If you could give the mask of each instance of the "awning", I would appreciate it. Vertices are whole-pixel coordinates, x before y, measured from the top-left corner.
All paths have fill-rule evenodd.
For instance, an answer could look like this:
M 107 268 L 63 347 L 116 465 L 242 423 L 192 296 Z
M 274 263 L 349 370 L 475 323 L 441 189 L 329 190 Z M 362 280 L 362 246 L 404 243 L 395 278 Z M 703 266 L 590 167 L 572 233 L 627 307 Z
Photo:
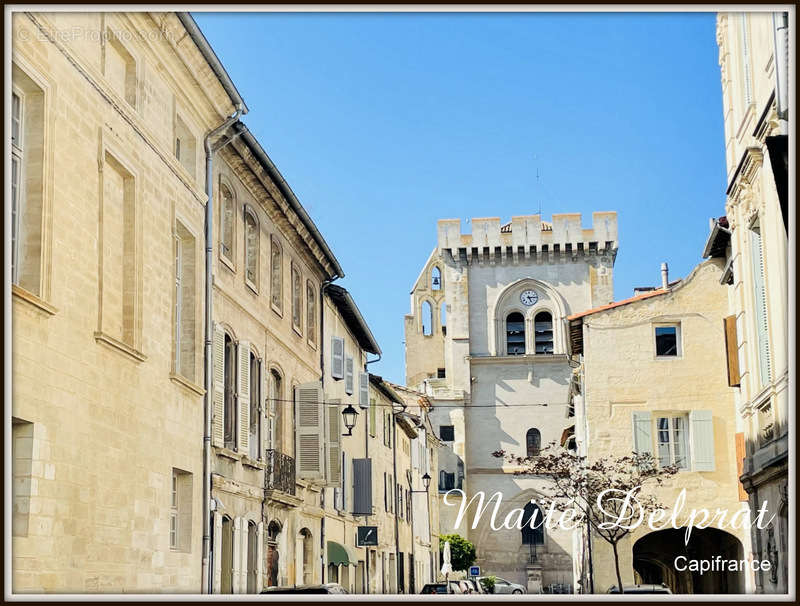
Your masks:
M 328 563 L 336 565 L 351 565 L 356 566 L 358 559 L 353 548 L 348 546 L 343 545 L 337 542 L 328 540 L 327 545 L 327 549 Z

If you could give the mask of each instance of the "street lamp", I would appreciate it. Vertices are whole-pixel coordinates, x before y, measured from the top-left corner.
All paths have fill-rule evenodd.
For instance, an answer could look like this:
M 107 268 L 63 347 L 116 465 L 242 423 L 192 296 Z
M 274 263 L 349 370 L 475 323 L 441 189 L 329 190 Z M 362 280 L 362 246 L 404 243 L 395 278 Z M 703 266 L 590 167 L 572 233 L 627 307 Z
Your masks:
M 430 475 L 426 472 L 421 478 L 425 489 L 425 492 L 428 492 L 431 481 L 431 479 Z
M 343 417 L 345 426 L 349 432 L 346 434 L 341 434 L 344 436 L 352 436 L 352 430 L 356 423 L 356 419 L 358 412 L 350 403 L 342 412 Z

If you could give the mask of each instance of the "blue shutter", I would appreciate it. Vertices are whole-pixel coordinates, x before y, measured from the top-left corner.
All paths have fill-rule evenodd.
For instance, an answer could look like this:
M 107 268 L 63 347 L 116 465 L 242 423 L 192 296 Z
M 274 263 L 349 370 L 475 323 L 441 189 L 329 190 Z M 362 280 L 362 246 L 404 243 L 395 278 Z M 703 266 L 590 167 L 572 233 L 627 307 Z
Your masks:
M 715 466 L 713 422 L 713 416 L 711 411 L 707 410 L 696 410 L 689 413 L 692 467 L 693 471 L 715 471 Z
M 768 319 L 766 309 L 766 293 L 762 239 L 759 231 L 754 228 L 751 232 L 751 256 L 753 264 L 753 281 L 756 312 L 755 320 L 758 345 L 760 369 L 760 381 L 759 386 L 764 386 L 770 381 L 770 370 L 768 332 Z

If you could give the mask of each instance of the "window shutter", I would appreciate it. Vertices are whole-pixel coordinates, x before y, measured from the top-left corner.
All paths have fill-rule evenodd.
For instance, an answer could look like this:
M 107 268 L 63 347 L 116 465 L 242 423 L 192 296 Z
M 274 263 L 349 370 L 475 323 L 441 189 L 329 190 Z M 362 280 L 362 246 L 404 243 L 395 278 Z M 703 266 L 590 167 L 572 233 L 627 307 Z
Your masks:
M 224 447 L 224 395 L 225 385 L 224 368 L 225 346 L 225 332 L 217 325 L 215 324 L 213 338 L 213 427 L 212 436 L 213 444 L 218 447 Z
M 371 458 L 353 459 L 354 490 L 353 501 L 353 515 L 372 515 L 372 491 Z
M 349 475 L 347 472 L 348 468 L 347 461 L 347 454 L 342 451 L 341 462 L 341 511 L 347 511 L 347 499 L 348 495 L 347 484 L 349 480 Z
M 257 542 L 256 557 L 256 584 L 255 589 L 257 593 L 260 593 L 264 585 L 263 581 L 264 569 L 264 563 L 265 559 L 264 550 L 265 543 L 264 538 L 264 522 L 260 521 L 257 526 L 257 533 L 256 538 Z
M 753 262 L 754 290 L 756 309 L 756 329 L 758 341 L 760 369 L 760 386 L 766 385 L 770 379 L 770 368 L 768 334 L 768 319 L 766 311 L 766 297 L 762 240 L 759 232 L 751 229 L 751 255 Z
M 296 389 L 296 407 L 297 413 L 295 430 L 296 440 L 296 467 L 298 477 L 309 480 L 321 480 L 323 476 L 323 444 L 325 430 L 323 422 L 321 385 L 318 381 L 300 385 Z
M 690 436 L 691 440 L 692 468 L 695 471 L 715 471 L 715 466 L 714 445 L 713 422 L 712 412 L 709 410 L 696 410 L 689 413 Z
M 732 315 L 724 318 L 725 341 L 727 362 L 728 385 L 732 387 L 740 385 L 740 378 L 738 354 L 738 341 L 736 320 L 736 316 Z
M 354 375 L 353 360 L 352 356 L 346 356 L 345 361 L 345 391 L 348 395 L 352 395 L 354 390 Z
M 332 345 L 331 376 L 335 379 L 342 379 L 344 376 L 344 339 L 340 337 L 332 336 Z
M 340 420 L 341 416 L 338 404 L 338 400 L 332 400 L 330 404 L 324 406 L 327 419 L 327 438 L 328 442 L 327 457 L 326 484 L 329 486 L 339 487 L 341 484 L 341 435 Z
M 384 500 L 384 510 L 388 512 L 388 497 L 387 478 L 387 474 L 388 473 L 384 472 L 383 477 Z
M 369 373 L 359 373 L 359 406 L 362 408 L 366 408 L 370 405 L 369 400 Z
M 250 346 L 248 341 L 240 341 L 238 345 L 237 399 L 238 415 L 238 439 L 237 450 L 242 453 L 249 454 L 249 432 L 250 392 Z
M 642 411 L 634 411 L 632 414 L 633 423 L 634 445 L 634 451 L 640 454 L 653 454 L 653 448 L 651 418 L 650 412 Z
M 377 408 L 376 404 L 375 399 L 370 399 L 369 408 L 369 432 L 370 436 L 375 437 L 377 432 Z
M 419 469 L 419 438 L 411 438 L 411 465 L 412 469 Z

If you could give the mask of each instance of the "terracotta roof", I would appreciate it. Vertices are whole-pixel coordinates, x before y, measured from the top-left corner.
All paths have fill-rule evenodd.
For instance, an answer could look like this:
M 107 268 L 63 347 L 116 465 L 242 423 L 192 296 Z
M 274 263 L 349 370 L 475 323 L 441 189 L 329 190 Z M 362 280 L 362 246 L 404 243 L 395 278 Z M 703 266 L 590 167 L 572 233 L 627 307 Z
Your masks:
M 611 309 L 638 301 L 657 296 L 667 294 L 670 290 L 661 289 L 651 291 L 626 299 L 615 302 L 572 315 L 568 316 L 567 320 L 573 320 L 599 312 Z

